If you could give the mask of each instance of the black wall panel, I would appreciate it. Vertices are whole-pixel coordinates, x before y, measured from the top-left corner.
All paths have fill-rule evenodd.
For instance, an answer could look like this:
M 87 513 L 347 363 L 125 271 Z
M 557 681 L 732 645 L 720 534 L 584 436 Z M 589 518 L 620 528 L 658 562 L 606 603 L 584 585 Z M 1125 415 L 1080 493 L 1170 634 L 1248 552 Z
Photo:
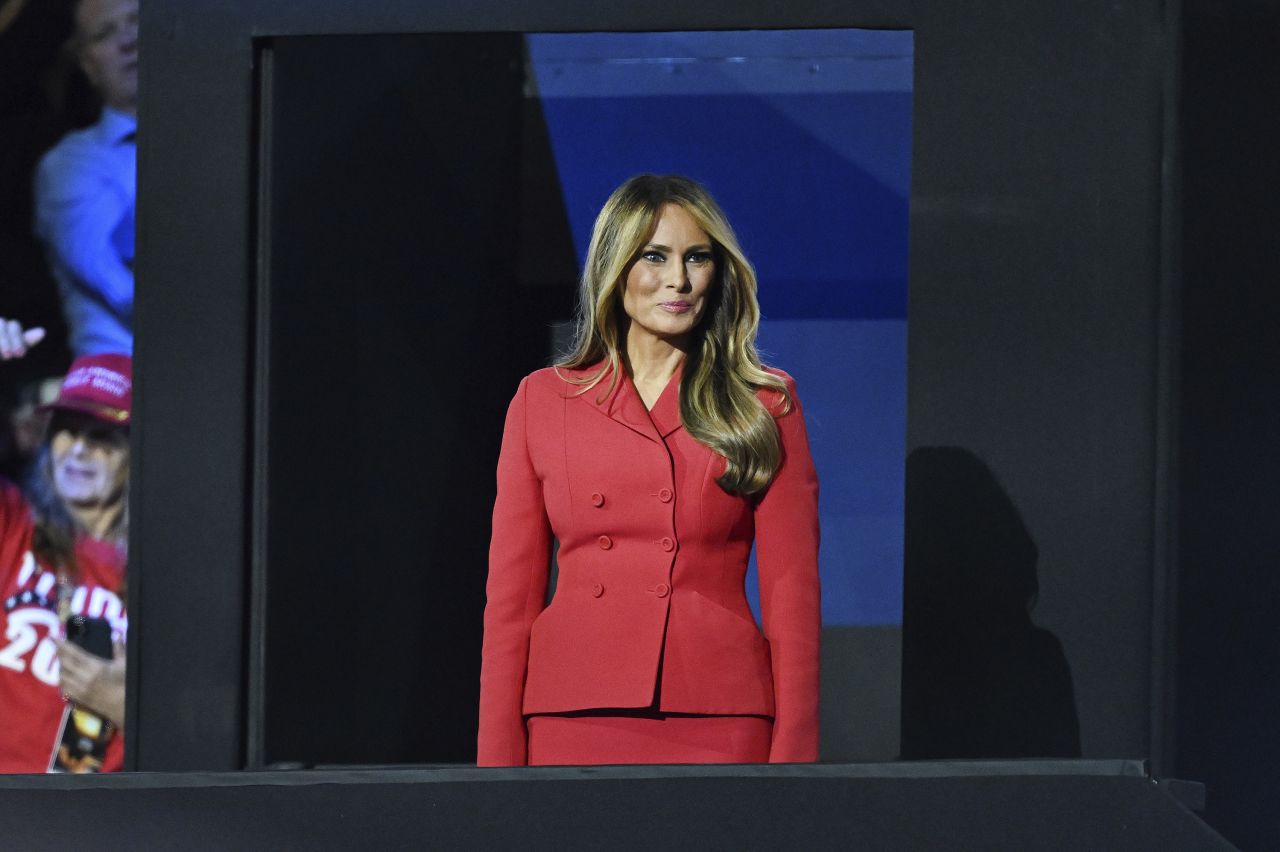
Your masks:
M 1280 218 L 1280 122 L 1275 104 L 1280 102 L 1280 3 L 1205 0 L 1187 4 L 1183 63 L 1184 289 L 1180 464 L 1181 472 L 1180 555 L 1176 772 L 1208 783 L 1206 818 L 1245 850 L 1272 848 L 1280 834 L 1280 814 L 1273 805 L 1280 793 L 1280 738 L 1275 721 L 1280 715 L 1280 636 L 1274 612 L 1280 589 L 1280 366 L 1280 246 L 1273 233 Z
M 263 760 L 340 763 L 473 761 L 480 629 L 495 455 L 507 402 L 520 376 L 540 363 L 547 323 L 525 309 L 516 277 L 519 220 L 513 192 L 519 175 L 522 39 L 513 35 L 283 38 L 263 48 L 263 168 L 270 263 L 264 284 L 267 339 L 266 477 Z
M 917 30 L 917 74 L 911 241 L 908 451 L 938 448 L 973 457 L 1003 489 L 1037 552 L 1021 570 L 1033 574 L 1032 620 L 1060 643 L 1070 669 L 1084 755 L 1150 755 L 1155 596 L 1163 579 L 1155 548 L 1164 523 L 1156 489 L 1161 466 L 1162 373 L 1172 360 L 1162 241 L 1164 91 L 1169 34 L 1158 3 L 953 6 L 947 13 L 934 8 Z M 938 528 L 909 518 L 906 611 L 904 615 L 904 685 L 934 664 L 912 632 L 929 630 L 912 611 L 912 578 L 929 569 L 912 558 L 927 553 Z M 915 487 L 957 489 L 967 467 L 949 465 L 937 451 L 920 459 Z M 1004 652 L 974 649 L 971 670 L 1011 665 Z M 997 518 L 969 523 L 970 537 L 991 535 Z M 991 608 L 976 604 L 969 625 L 990 623 Z M 911 693 L 904 694 L 904 740 L 911 740 Z M 969 570 L 958 553 L 952 570 L 1003 571 L 998 561 Z M 908 486 L 907 509 L 929 504 Z M 1035 682 L 1020 677 L 1007 688 L 1025 689 Z

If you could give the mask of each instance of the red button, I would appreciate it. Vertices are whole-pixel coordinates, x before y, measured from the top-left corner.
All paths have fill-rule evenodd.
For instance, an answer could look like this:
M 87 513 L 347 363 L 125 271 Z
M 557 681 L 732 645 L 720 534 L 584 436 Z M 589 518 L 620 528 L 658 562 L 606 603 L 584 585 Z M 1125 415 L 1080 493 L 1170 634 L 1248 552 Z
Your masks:
M 601 549 L 606 550 L 610 549 L 613 544 L 610 538 L 606 535 L 601 535 L 598 540 L 598 543 Z
M 602 494 L 598 492 L 594 492 L 590 495 L 590 499 L 593 506 L 600 507 L 604 504 L 604 498 Z
M 602 596 L 604 591 L 603 584 L 597 583 L 592 586 L 591 592 L 594 597 L 598 598 Z
M 658 496 L 661 502 L 667 503 L 672 500 L 673 495 L 670 489 L 664 488 L 659 491 Z
M 668 537 L 664 537 L 659 543 L 663 550 L 670 552 L 674 549 L 675 545 L 674 541 Z
M 666 584 L 659 584 L 650 590 L 659 598 L 665 598 L 670 592 L 670 587 Z

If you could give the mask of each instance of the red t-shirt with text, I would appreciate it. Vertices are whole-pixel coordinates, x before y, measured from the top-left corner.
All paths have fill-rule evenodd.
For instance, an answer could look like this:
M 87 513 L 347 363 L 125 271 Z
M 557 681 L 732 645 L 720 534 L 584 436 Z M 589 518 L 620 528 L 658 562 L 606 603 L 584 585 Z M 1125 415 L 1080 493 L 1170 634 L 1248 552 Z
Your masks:
M 57 611 L 59 594 L 56 572 L 36 559 L 31 549 L 34 524 L 30 508 L 22 492 L 13 484 L 0 479 L 0 599 L 3 603 L 4 632 L 0 640 L 0 773 L 46 773 L 60 735 L 66 701 L 61 695 L 55 642 L 63 634 Z M 70 614 L 108 619 L 114 636 L 122 639 L 127 629 L 127 615 L 118 593 L 123 585 L 125 563 L 115 545 L 83 537 L 76 541 L 77 583 L 70 594 Z M 109 746 L 101 770 L 112 771 L 121 768 L 124 738 L 118 733 Z

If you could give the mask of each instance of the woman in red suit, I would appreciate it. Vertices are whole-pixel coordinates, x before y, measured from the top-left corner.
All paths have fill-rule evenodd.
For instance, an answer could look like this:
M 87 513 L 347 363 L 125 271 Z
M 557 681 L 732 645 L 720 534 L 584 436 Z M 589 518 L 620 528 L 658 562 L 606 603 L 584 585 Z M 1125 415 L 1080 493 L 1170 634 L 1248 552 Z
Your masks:
M 484 628 L 478 748 L 479 765 L 814 761 L 818 755 L 819 608 L 817 482 L 794 382 L 783 372 L 763 367 L 754 348 L 759 319 L 755 276 L 721 210 L 703 188 L 685 177 L 641 175 L 615 190 L 596 221 L 582 279 L 576 347 L 561 363 L 524 378 L 508 410 L 498 468 Z M 763 636 L 744 598 L 744 576 L 753 542 L 758 562 Z M 553 600 L 546 604 L 553 540 L 558 574 Z

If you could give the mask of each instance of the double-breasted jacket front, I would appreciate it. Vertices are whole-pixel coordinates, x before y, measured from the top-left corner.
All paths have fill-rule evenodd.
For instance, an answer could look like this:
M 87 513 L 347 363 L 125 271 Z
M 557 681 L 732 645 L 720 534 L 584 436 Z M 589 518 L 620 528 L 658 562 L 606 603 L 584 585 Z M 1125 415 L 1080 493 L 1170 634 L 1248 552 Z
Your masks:
M 820 609 L 819 602 L 817 484 L 802 413 L 791 378 L 783 374 L 794 402 L 783 414 L 776 393 L 762 392 L 760 398 L 776 415 L 784 461 L 766 491 L 756 496 L 729 495 L 716 482 L 726 461 L 686 433 L 679 416 L 679 371 L 649 412 L 625 375 L 603 399 L 610 377 L 585 392 L 564 377 L 585 374 L 547 368 L 525 377 L 509 407 L 498 466 L 484 625 L 478 751 L 479 765 L 518 765 L 526 763 L 525 715 L 609 708 L 652 708 L 671 713 L 768 716 L 774 719 L 770 761 L 817 760 Z M 756 546 L 763 632 L 757 627 L 744 595 L 744 577 L 753 542 Z M 557 541 L 557 580 L 552 602 L 545 606 L 552 541 Z

